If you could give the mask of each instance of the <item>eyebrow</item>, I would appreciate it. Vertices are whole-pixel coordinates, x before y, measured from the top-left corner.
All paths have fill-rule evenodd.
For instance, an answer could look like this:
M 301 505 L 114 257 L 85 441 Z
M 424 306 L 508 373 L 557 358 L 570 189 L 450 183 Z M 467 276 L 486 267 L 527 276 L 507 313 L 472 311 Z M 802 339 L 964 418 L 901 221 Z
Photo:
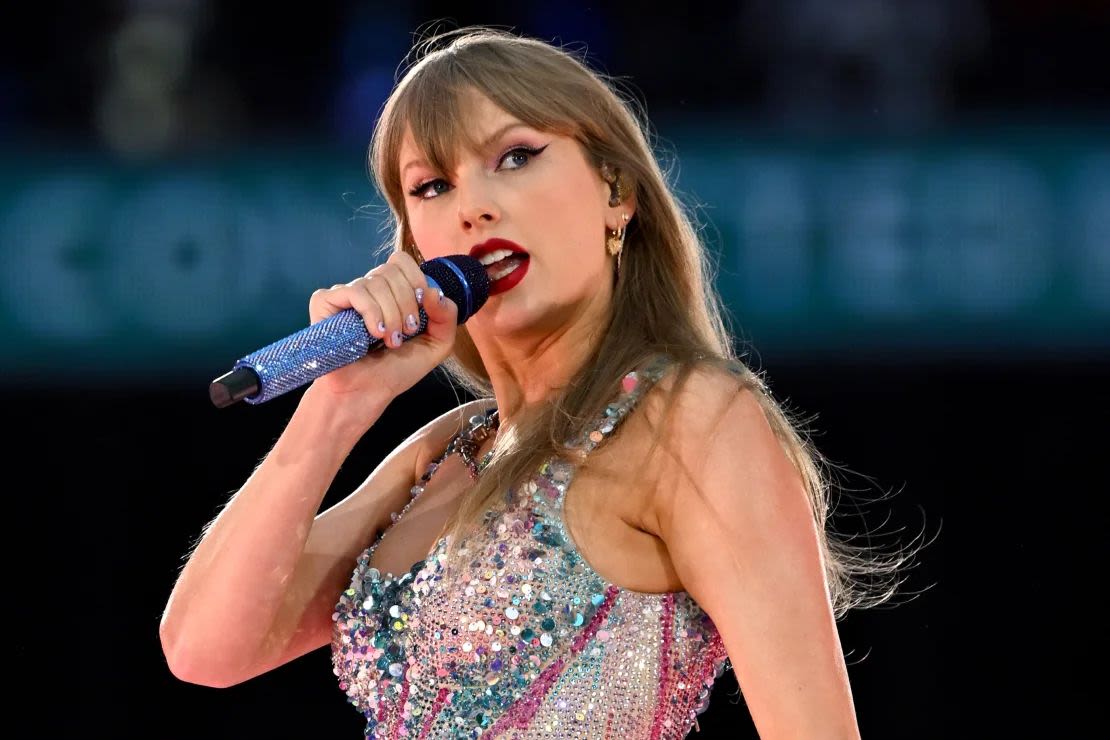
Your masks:
M 483 150 L 489 147 L 500 138 L 513 129 L 522 127 L 527 128 L 528 126 L 522 122 L 516 121 L 507 124 L 498 129 L 480 143 L 479 148 Z M 408 169 L 414 166 L 427 164 L 425 160 L 421 159 L 416 159 L 405 164 L 401 171 L 401 177 L 403 178 Z

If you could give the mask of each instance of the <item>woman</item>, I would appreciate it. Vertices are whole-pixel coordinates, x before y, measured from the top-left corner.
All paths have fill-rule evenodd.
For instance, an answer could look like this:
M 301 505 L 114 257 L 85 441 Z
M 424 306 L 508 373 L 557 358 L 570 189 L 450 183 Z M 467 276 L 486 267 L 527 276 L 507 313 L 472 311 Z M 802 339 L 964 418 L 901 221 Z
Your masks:
M 397 222 L 392 255 L 364 277 L 312 294 L 312 323 L 352 306 L 389 349 L 321 377 L 308 388 L 275 447 L 206 531 L 173 590 L 160 630 L 170 669 L 182 680 L 213 686 L 232 686 L 330 643 L 339 685 L 365 717 L 372 737 L 684 737 L 704 708 L 713 679 L 731 664 L 761 738 L 858 738 L 857 722 L 835 620 L 849 608 L 883 600 L 889 592 L 864 593 L 858 578 L 890 586 L 897 562 L 838 543 L 826 533 L 826 487 L 810 449 L 755 375 L 733 355 L 696 231 L 672 195 L 635 115 L 607 83 L 575 58 L 545 43 L 488 30 L 465 29 L 428 41 L 384 108 L 371 148 L 371 166 Z M 478 399 L 426 425 L 393 451 L 349 498 L 315 515 L 340 463 L 393 399 L 443 362 Z M 490 299 L 463 328 L 451 301 L 429 293 L 419 262 L 461 252 L 488 263 Z M 421 305 L 429 318 L 427 332 L 406 342 Z

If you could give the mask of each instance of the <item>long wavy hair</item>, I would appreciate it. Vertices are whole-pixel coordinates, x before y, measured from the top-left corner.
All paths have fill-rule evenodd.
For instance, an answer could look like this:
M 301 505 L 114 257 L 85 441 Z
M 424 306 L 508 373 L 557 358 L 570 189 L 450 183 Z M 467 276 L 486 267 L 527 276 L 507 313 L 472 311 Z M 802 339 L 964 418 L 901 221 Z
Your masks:
M 421 258 L 410 234 L 399 170 L 399 151 L 407 128 L 436 171 L 450 172 L 460 144 L 474 144 L 464 116 L 467 94 L 476 91 L 532 128 L 575 138 L 594 166 L 606 163 L 619 171 L 625 192 L 633 194 L 637 211 L 628 225 L 608 323 L 590 355 L 567 385 L 540 408 L 516 415 L 511 430 L 501 428 L 490 463 L 472 491 L 466 495 L 446 532 L 452 548 L 481 525 L 482 516 L 507 487 L 525 480 L 553 455 L 574 459 L 577 452 L 566 445 L 607 406 L 624 375 L 661 351 L 679 365 L 666 392 L 664 424 L 678 394 L 694 369 L 717 367 L 739 392 L 748 388 L 759 401 L 781 446 L 803 479 L 818 531 L 831 604 L 837 619 L 849 610 L 887 601 L 901 581 L 900 571 L 907 558 L 904 552 L 884 553 L 836 538 L 830 524 L 828 463 L 806 437 L 804 427 L 773 398 L 762 378 L 741 362 L 732 344 L 708 257 L 693 216 L 679 202 L 652 151 L 649 126 L 633 95 L 623 93 L 613 79 L 591 69 L 577 54 L 545 42 L 486 27 L 470 27 L 432 35 L 414 45 L 403 76 L 384 105 L 368 152 L 371 174 L 393 213 L 392 248 Z M 488 374 L 465 326 L 459 326 L 453 355 L 443 366 L 452 379 L 480 399 L 493 396 Z M 663 434 L 656 428 L 656 445 Z

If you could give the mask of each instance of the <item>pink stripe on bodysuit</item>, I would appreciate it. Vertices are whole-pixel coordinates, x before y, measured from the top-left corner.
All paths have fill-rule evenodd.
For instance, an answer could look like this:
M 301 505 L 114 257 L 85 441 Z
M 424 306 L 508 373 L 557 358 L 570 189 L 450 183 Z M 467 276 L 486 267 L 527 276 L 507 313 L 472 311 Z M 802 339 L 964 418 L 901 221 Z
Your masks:
M 431 709 L 428 713 L 417 737 L 417 740 L 423 740 L 428 736 L 434 722 L 444 707 L 446 697 L 450 690 L 444 687 L 439 689 Z
M 542 672 L 519 700 L 509 707 L 488 732 L 490 737 L 511 728 L 525 729 L 538 710 L 544 698 L 561 673 L 567 662 L 561 657 Z M 601 626 L 613 605 L 620 589 L 611 585 L 606 590 L 604 601 L 598 607 L 590 622 L 580 635 L 572 642 L 571 657 L 580 652 Z
M 662 643 L 660 649 L 658 695 L 650 736 L 652 740 L 658 740 L 662 730 L 662 724 L 666 707 L 665 702 L 670 693 L 670 682 L 671 652 L 673 632 L 674 596 L 671 592 L 663 596 L 663 608 L 661 616 Z

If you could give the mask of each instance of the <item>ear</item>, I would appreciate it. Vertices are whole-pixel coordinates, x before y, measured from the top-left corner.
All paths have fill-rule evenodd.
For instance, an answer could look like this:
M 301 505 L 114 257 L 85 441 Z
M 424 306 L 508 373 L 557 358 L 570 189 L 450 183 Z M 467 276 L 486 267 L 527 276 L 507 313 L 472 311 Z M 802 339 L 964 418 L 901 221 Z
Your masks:
M 602 162 L 600 169 L 601 176 L 607 185 L 606 203 L 607 207 L 607 227 L 611 230 L 623 229 L 636 211 L 635 196 L 631 184 L 619 169 L 606 162 Z

